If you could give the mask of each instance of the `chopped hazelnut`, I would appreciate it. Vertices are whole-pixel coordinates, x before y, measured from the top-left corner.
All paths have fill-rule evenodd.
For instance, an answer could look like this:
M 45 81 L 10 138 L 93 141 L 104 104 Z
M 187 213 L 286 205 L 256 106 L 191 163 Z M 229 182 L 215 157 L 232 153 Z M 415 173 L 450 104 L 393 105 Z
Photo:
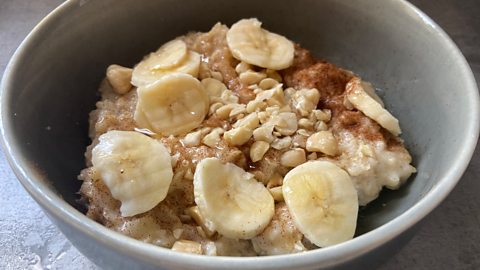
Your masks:
M 291 150 L 290 150 L 282 154 L 280 161 L 281 165 L 285 166 L 286 167 L 295 167 L 301 164 L 306 162 L 306 159 L 305 150 L 300 148 L 296 148 Z
M 273 125 L 262 125 L 254 130 L 253 132 L 253 136 L 256 142 L 257 141 L 264 141 L 269 143 L 273 142 L 275 138 L 272 134 L 273 130 Z
M 321 152 L 331 156 L 334 156 L 338 154 L 338 145 L 336 140 L 331 131 L 320 131 L 310 136 L 307 140 L 306 149 L 311 152 Z
M 271 78 L 266 78 L 262 80 L 261 80 L 258 85 L 261 89 L 267 90 L 272 88 L 279 84 L 279 82 Z
M 202 143 L 212 148 L 216 146 L 219 141 L 221 140 L 220 135 L 225 131 L 221 128 L 215 128 L 207 135 L 202 139 Z
M 271 69 L 266 69 L 266 73 L 269 79 L 270 78 L 271 78 L 281 83 L 282 82 L 282 78 L 280 74 L 276 71 Z
M 107 69 L 106 76 L 108 81 L 112 87 L 115 92 L 119 94 L 124 94 L 128 92 L 132 89 L 131 79 L 132 75 L 132 69 L 124 67 L 117 65 L 110 65 Z
M 279 138 L 275 139 L 272 144 L 271 143 L 272 148 L 279 150 L 285 149 L 289 147 L 290 147 L 292 140 L 290 136 L 285 136 L 287 137 Z
M 272 120 L 274 124 L 275 128 L 275 130 L 282 134 L 283 135 L 291 135 L 295 133 L 298 127 L 297 118 L 295 114 L 296 113 L 287 112 L 283 112 L 278 114 L 278 116 L 272 117 Z
M 202 254 L 202 247 L 200 243 L 194 241 L 186 240 L 177 240 L 173 245 L 171 249 L 175 251 L 186 253 L 198 254 Z
M 202 134 L 201 130 L 199 130 L 197 131 L 188 133 L 184 138 L 180 140 L 183 146 L 187 147 L 191 147 L 200 145 Z
M 254 113 L 249 114 L 243 118 L 239 120 L 233 124 L 233 127 L 237 128 L 238 127 L 244 126 L 253 130 L 254 129 L 256 129 L 260 124 L 258 116 L 258 114 L 254 112 Z
M 248 141 L 251 138 L 252 134 L 252 130 L 249 128 L 245 127 L 241 127 L 235 128 L 225 132 L 223 136 L 224 140 L 230 145 L 232 145 L 237 146 L 242 145 Z
M 256 141 L 251 145 L 250 152 L 250 157 L 252 161 L 252 162 L 256 162 L 262 159 L 263 157 L 270 147 L 269 143 L 268 143 L 264 141 Z
M 282 189 L 282 186 L 278 186 L 276 187 L 270 188 L 269 190 L 272 196 L 276 202 L 280 202 L 284 201 Z
M 259 83 L 262 79 L 266 78 L 266 74 L 265 73 L 257 72 L 250 70 L 248 70 L 239 74 L 239 80 L 242 84 L 246 85 L 250 85 Z
M 249 64 L 245 62 L 241 61 L 235 68 L 236 73 L 239 74 L 240 74 L 252 69 L 252 66 Z

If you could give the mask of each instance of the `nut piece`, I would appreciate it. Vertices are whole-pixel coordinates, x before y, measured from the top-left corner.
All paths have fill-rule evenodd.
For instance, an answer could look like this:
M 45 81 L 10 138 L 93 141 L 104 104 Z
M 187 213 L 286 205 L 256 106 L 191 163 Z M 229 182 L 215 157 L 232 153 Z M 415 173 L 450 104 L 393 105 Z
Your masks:
M 222 102 L 222 103 L 226 104 L 233 103 L 239 103 L 239 98 L 233 91 L 229 90 L 224 90 L 226 91 L 223 91 L 220 98 Z
M 312 153 L 307 156 L 308 161 L 309 160 L 315 160 L 319 157 L 317 157 L 317 153 L 315 152 Z
M 267 125 L 262 125 L 262 126 L 258 128 L 253 131 L 253 136 L 256 142 L 257 141 L 264 141 L 270 143 L 272 143 L 275 139 L 275 138 L 272 134 L 274 128 L 273 125 L 269 125 L 265 124 Z
M 211 73 L 209 68 L 206 62 L 201 61 L 199 66 L 198 77 L 200 80 L 211 77 Z
M 107 69 L 106 75 L 107 79 L 115 92 L 119 94 L 124 94 L 128 92 L 132 89 L 131 79 L 132 75 L 132 69 L 124 67 L 117 65 L 110 65 Z
M 210 106 L 209 111 L 209 115 L 213 115 L 217 110 L 223 106 L 223 104 L 219 102 L 215 103 L 214 103 Z
M 212 148 L 216 146 L 220 141 L 221 140 L 220 135 L 225 131 L 221 128 L 215 128 L 207 135 L 202 139 L 202 143 Z
M 258 116 L 256 112 L 254 112 L 239 120 L 233 124 L 234 129 L 235 128 L 243 126 L 253 130 L 254 129 L 256 129 L 260 124 Z
M 245 106 L 246 105 L 242 104 L 229 103 L 217 109 L 215 113 L 220 119 L 226 119 L 245 112 Z
M 201 81 L 201 82 L 210 98 L 210 104 L 220 101 L 220 98 L 223 92 L 223 91 L 227 90 L 227 88 L 221 81 L 214 79 L 210 78 L 206 78 Z
M 272 88 L 279 84 L 279 82 L 271 78 L 266 78 L 260 81 L 258 86 L 262 89 L 265 90 L 271 89 Z
M 249 70 L 251 70 L 252 66 L 249 64 L 245 62 L 241 61 L 235 68 L 235 72 L 236 70 L 237 74 L 239 74 L 243 73 Z
M 246 105 L 244 104 L 235 104 L 235 105 L 231 111 L 230 112 L 229 117 L 232 117 L 237 116 L 246 112 Z
M 281 165 L 285 166 L 286 167 L 295 167 L 301 164 L 306 162 L 306 155 L 304 149 L 299 148 L 295 148 L 286 152 L 281 156 L 280 161 Z
M 260 111 L 259 113 L 258 111 L 258 116 L 261 123 L 264 124 L 270 119 L 270 113 L 269 113 L 265 111 Z M 272 126 L 273 128 L 273 123 Z
M 194 206 L 185 210 L 185 213 L 195 220 L 196 223 L 201 226 L 206 235 L 206 236 L 210 237 L 214 235 L 216 231 L 214 226 L 212 222 L 211 221 L 204 218 L 201 214 L 199 210 L 198 206 Z
M 177 240 L 173 245 L 171 249 L 175 251 L 186 253 L 198 254 L 202 254 L 202 247 L 200 243 L 194 241 L 184 240 Z
M 295 133 L 295 132 L 298 128 L 297 118 L 295 113 L 289 112 L 283 112 L 278 114 L 278 116 L 276 116 L 272 117 L 272 120 L 275 126 L 275 130 L 279 132 L 280 134 L 285 135 L 291 135 Z
M 276 187 L 270 188 L 269 190 L 272 196 L 276 202 L 280 202 L 284 201 L 282 189 L 282 186 L 278 186 Z
M 308 119 L 306 118 L 302 118 L 298 120 L 298 125 L 300 128 L 307 129 L 313 129 L 314 125 L 314 123 Z
M 262 80 L 266 78 L 266 74 L 265 73 L 257 72 L 251 70 L 247 70 L 239 75 L 239 80 L 242 84 L 246 85 L 250 85 L 259 83 Z
M 252 162 L 256 162 L 262 159 L 263 157 L 270 147 L 269 143 L 268 143 L 264 141 L 256 141 L 251 145 L 250 152 L 250 157 L 252 161 Z
M 266 73 L 269 79 L 270 78 L 271 78 L 281 83 L 282 82 L 282 78 L 280 74 L 276 71 L 271 69 L 266 69 Z
M 338 154 L 338 145 L 336 140 L 331 131 L 320 131 L 310 136 L 307 140 L 306 147 L 307 151 L 314 152 L 321 152 L 331 156 L 334 156 Z
M 299 134 L 297 134 L 292 137 L 292 143 L 294 147 L 306 148 L 306 142 L 308 138 L 308 136 L 306 136 Z
M 253 100 L 247 103 L 246 109 L 247 113 L 257 112 L 265 109 L 267 105 L 265 102 L 257 100 Z
M 312 113 L 317 120 L 326 122 L 330 121 L 331 117 L 331 111 L 328 109 L 321 110 L 317 109 L 316 109 L 312 111 Z
M 174 229 L 172 232 L 173 235 L 175 239 L 179 239 L 183 233 L 184 229 L 180 228 L 176 228 L 178 229 Z
M 292 139 L 290 136 L 286 136 L 286 137 L 279 139 L 280 138 L 275 139 L 273 143 L 271 144 L 272 148 L 279 150 L 285 149 L 291 146 Z
M 270 189 L 271 188 L 283 185 L 283 178 L 279 173 L 275 172 L 268 181 L 266 186 Z
M 260 101 L 265 101 L 268 105 L 269 106 L 276 106 L 274 105 L 281 107 L 285 105 L 286 103 L 283 91 L 281 86 L 280 84 L 269 90 L 260 91 L 257 95 L 255 99 L 255 100 Z
M 328 130 L 328 128 L 327 124 L 323 121 L 319 121 L 315 123 L 315 130 L 318 131 L 324 131 Z
M 297 111 L 303 116 L 308 116 L 312 110 L 316 108 L 320 98 L 320 94 L 318 90 L 314 88 L 310 89 L 302 89 L 295 92 L 292 97 L 293 101 L 292 104 Z
M 204 244 L 204 254 L 208 256 L 217 256 L 217 249 L 215 243 L 216 242 L 209 241 L 205 243 Z
M 223 136 L 224 140 L 230 145 L 237 146 L 242 145 L 248 141 L 252 135 L 253 131 L 250 129 L 246 127 L 238 127 L 225 132 Z
M 191 147 L 200 145 L 202 134 L 201 130 L 199 130 L 197 131 L 188 133 L 184 138 L 180 140 L 183 146 L 187 147 Z
M 296 133 L 303 136 L 310 137 L 308 136 L 312 135 L 313 132 L 308 131 L 304 129 L 298 129 Z

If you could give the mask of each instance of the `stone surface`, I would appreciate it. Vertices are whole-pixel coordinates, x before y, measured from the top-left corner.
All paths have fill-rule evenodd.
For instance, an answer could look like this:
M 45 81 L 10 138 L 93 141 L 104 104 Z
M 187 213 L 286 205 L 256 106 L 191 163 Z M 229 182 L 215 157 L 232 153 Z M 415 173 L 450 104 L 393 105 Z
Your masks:
M 425 221 L 423 226 L 411 242 L 379 269 L 384 270 L 395 270 L 410 269 L 414 270 L 433 269 L 480 269 L 480 200 L 478 194 L 480 189 L 480 151 L 477 149 L 471 162 L 461 181 L 444 203 L 433 212 Z M 8 165 L 2 153 L 0 154 L 0 203 L 2 207 L 0 211 L 0 269 L 98 269 L 74 248 L 47 218 L 18 182 Z M 476 0 L 457 1 L 453 0 L 415 0 L 411 1 L 440 24 L 458 45 L 468 60 L 478 81 L 480 81 L 480 15 L 480 2 Z M 0 0 L 0 74 L 2 74 L 8 61 L 16 48 L 28 33 L 45 15 L 63 1 L 57 0 Z

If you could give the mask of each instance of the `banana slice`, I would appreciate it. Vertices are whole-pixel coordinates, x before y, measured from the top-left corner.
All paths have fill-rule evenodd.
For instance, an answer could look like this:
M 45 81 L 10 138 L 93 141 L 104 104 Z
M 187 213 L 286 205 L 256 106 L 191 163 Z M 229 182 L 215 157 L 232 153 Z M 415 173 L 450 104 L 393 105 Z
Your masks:
M 232 26 L 227 33 L 227 43 L 232 54 L 236 58 L 247 63 L 266 68 L 275 70 L 279 70 L 287 68 L 293 63 L 294 53 L 294 46 L 292 42 L 283 36 L 273 33 L 261 28 L 261 22 L 254 18 L 250 19 L 243 19 L 232 25 Z
M 255 180 L 252 174 L 246 172 L 241 168 L 231 163 L 223 164 L 218 158 L 208 158 L 201 161 L 197 166 L 194 176 L 194 190 L 195 200 L 202 215 L 211 221 L 219 233 L 227 237 L 237 239 L 251 239 L 263 231 L 270 222 L 274 214 L 274 200 L 268 190 L 260 183 Z
M 143 87 L 138 88 L 138 96 L 137 107 L 134 116 L 137 125 L 141 128 L 147 128 L 157 133 L 165 136 L 170 135 L 177 135 L 186 133 L 199 126 L 208 112 L 209 106 L 209 99 L 207 93 L 201 83 L 195 78 L 190 75 L 181 73 L 172 73 L 164 76 L 154 83 Z
M 173 175 L 171 164 L 171 158 L 169 153 L 163 144 L 149 137 L 133 131 L 109 131 L 99 137 L 99 142 L 94 148 L 92 152 L 92 162 L 94 167 L 99 173 L 103 181 L 109 189 L 113 197 L 121 202 L 120 212 L 123 217 L 132 216 L 148 211 L 154 207 L 166 197 Z
M 377 95 L 373 86 L 370 82 L 367 82 L 362 80 L 361 83 L 362 86 L 365 92 L 376 101 L 383 107 L 385 106 L 381 98 Z
M 134 86 L 141 87 L 152 83 L 164 76 L 172 72 L 189 74 L 197 78 L 200 64 L 200 55 L 197 53 L 192 51 L 188 51 L 184 42 L 180 40 L 174 40 L 162 46 L 156 53 L 152 53 L 137 65 L 133 69 L 131 82 Z
M 298 228 L 311 242 L 320 247 L 325 247 L 346 241 L 353 238 L 355 232 L 358 210 L 358 200 L 356 190 L 348 174 L 343 170 L 334 164 L 328 161 L 311 161 L 303 164 L 293 169 L 285 176 L 283 184 L 283 196 L 294 221 Z
M 374 93 L 373 89 L 368 89 L 368 85 L 362 82 L 361 78 L 355 77 L 349 81 L 346 87 L 346 93 L 348 101 L 357 109 L 362 112 L 367 116 L 375 121 L 394 135 L 397 136 L 402 133 L 401 131 L 398 120 L 385 109 L 383 108 L 383 104 L 378 96 Z M 370 91 L 375 95 L 369 94 Z M 380 102 L 376 100 L 379 98 Z
M 154 129 L 151 126 L 146 116 L 138 102 L 137 101 L 136 108 L 134 114 L 134 121 L 135 121 L 137 126 L 142 129 L 147 129 L 152 132 L 153 132 Z
M 176 66 L 180 64 L 184 60 L 187 55 L 187 47 L 184 41 L 176 39 L 162 45 L 155 53 L 155 57 L 152 58 L 152 68 L 155 70 L 164 69 L 168 69 Z

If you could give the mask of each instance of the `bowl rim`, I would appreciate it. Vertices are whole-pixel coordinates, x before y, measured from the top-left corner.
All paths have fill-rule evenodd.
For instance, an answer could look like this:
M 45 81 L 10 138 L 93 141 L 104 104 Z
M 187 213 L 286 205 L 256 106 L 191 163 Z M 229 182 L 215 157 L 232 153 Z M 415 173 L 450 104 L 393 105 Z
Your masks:
M 279 266 L 283 269 L 295 267 L 324 267 L 333 266 L 357 257 L 381 246 L 410 228 L 426 216 L 445 199 L 460 179 L 469 164 L 477 143 L 479 132 L 479 118 L 480 112 L 478 88 L 473 74 L 467 61 L 456 45 L 440 26 L 412 4 L 404 0 L 393 0 L 381 1 L 386 5 L 390 5 L 410 14 L 439 35 L 454 56 L 461 72 L 467 78 L 465 90 L 472 110 L 469 114 L 471 121 L 465 131 L 465 137 L 459 157 L 452 161 L 451 167 L 432 189 L 413 206 L 392 220 L 375 229 L 346 242 L 329 247 L 310 251 L 302 253 L 260 257 L 214 257 L 181 253 L 142 242 L 113 231 L 90 219 L 69 204 L 53 191 L 48 184 L 37 180 L 38 176 L 29 171 L 29 162 L 18 155 L 19 151 L 13 140 L 13 121 L 7 116 L 9 106 L 7 102 L 13 90 L 12 86 L 18 70 L 17 64 L 33 46 L 37 39 L 61 18 L 67 15 L 85 2 L 81 0 L 67 0 L 55 9 L 37 24 L 17 49 L 6 67 L 0 88 L 0 114 L 1 144 L 6 157 L 14 173 L 20 182 L 37 203 L 52 216 L 119 253 L 126 254 L 140 260 L 145 260 L 153 264 L 158 264 L 160 257 L 165 265 L 176 265 L 180 264 L 184 267 L 218 269 L 229 267 L 234 268 L 259 269 L 269 266 Z

